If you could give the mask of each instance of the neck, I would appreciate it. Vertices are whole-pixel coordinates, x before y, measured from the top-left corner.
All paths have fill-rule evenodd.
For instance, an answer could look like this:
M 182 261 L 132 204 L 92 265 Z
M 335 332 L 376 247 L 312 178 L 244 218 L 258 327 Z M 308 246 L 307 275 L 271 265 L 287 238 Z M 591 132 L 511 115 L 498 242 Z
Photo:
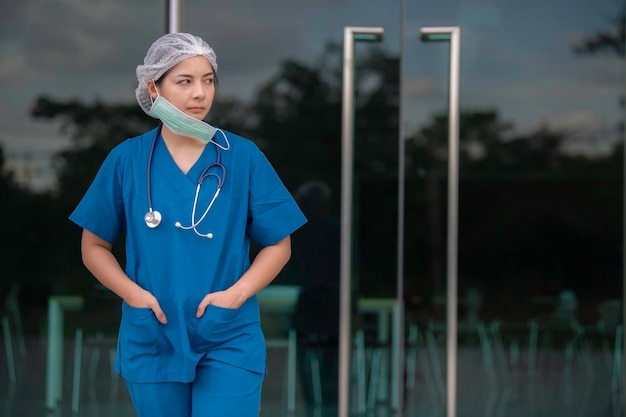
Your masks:
M 188 136 L 178 135 L 172 132 L 166 125 L 162 125 L 161 134 L 165 143 L 170 151 L 176 150 L 193 149 L 202 149 L 207 145 L 198 139 L 194 138 Z
M 185 136 L 177 135 L 172 132 L 164 125 L 161 132 L 166 147 L 172 158 L 182 172 L 186 175 L 201 155 L 205 147 L 204 143 L 197 139 Z

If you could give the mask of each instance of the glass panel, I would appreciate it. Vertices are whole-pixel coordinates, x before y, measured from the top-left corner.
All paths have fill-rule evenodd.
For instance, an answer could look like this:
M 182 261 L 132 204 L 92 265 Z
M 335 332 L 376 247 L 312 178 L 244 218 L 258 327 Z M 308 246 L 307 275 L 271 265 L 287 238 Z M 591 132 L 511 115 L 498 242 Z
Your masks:
M 273 416 L 295 410 L 296 415 L 336 416 L 338 403 L 339 270 L 341 127 L 343 29 L 345 25 L 386 27 L 382 43 L 356 42 L 355 47 L 356 104 L 355 127 L 354 244 L 355 248 L 354 319 L 355 333 L 368 337 L 355 340 L 350 386 L 351 410 L 375 407 L 375 403 L 367 404 L 366 394 L 357 388 L 369 383 L 371 352 L 376 348 L 372 342 L 379 336 L 386 344 L 390 342 L 389 302 L 378 305 L 379 298 L 395 296 L 395 237 L 396 187 L 386 188 L 396 174 L 397 143 L 399 4 L 373 5 L 365 10 L 359 2 L 317 3 L 276 1 L 271 3 L 246 2 L 244 8 L 237 11 L 238 25 L 224 27 L 218 36 L 225 38 L 223 68 L 233 68 L 220 79 L 220 89 L 228 93 L 229 104 L 243 117 L 231 129 L 246 132 L 258 142 L 307 215 L 310 222 L 294 234 L 292 260 L 273 284 L 261 292 L 262 325 L 269 342 L 268 371 L 263 390 L 262 415 Z M 200 34 L 217 29 L 207 28 L 203 19 L 188 15 L 187 26 Z M 378 394 L 383 405 L 389 404 L 388 383 L 371 396 L 373 402 Z M 373 380 L 390 373 L 390 355 L 375 362 L 385 366 Z M 255 59 L 241 59 L 259 50 L 258 38 L 268 47 L 255 55 Z M 371 246 L 377 237 L 381 243 Z M 384 207 L 376 202 L 385 199 Z M 222 11 L 226 20 L 230 13 Z
M 355 345 L 351 377 L 352 411 L 379 406 L 388 410 L 391 372 L 389 299 L 395 295 L 396 177 L 399 97 L 398 74 L 400 3 L 350 1 L 207 1 L 184 1 L 184 29 L 204 37 L 216 50 L 220 70 L 218 94 L 208 121 L 254 140 L 267 155 L 284 182 L 309 215 L 310 223 L 293 238 L 292 261 L 275 282 L 260 295 L 263 327 L 268 343 L 268 373 L 264 383 L 261 415 L 337 415 L 337 341 L 341 111 L 342 31 L 345 25 L 385 27 L 384 41 L 376 45 L 359 42 L 356 47 L 355 226 L 354 231 L 355 261 L 354 293 Z M 66 219 L 87 188 L 108 151 L 119 142 L 155 126 L 154 120 L 144 115 L 134 101 L 135 71 L 150 43 L 165 30 L 164 3 L 111 1 L 90 3 L 32 1 L 3 5 L 0 29 L 0 138 L 4 158 L 0 160 L 3 216 L 0 231 L 2 244 L 1 281 L 3 340 L 0 351 L 0 414 L 8 416 L 44 415 L 49 405 L 53 415 L 135 415 L 124 383 L 112 370 L 120 313 L 120 301 L 96 281 L 83 267 L 79 254 L 80 231 Z M 119 243 L 113 249 L 123 262 L 125 245 Z M 48 384 L 49 366 L 56 367 Z M 360 388 L 371 383 L 365 394 Z
M 105 412 L 120 416 L 134 415 L 125 387 L 111 370 L 121 303 L 87 274 L 80 258 L 80 231 L 66 219 L 111 147 L 152 124 L 134 102 L 135 68 L 142 58 L 149 41 L 162 31 L 160 25 L 139 25 L 134 16 L 140 16 L 147 22 L 163 22 L 162 11 L 145 2 L 130 4 L 121 1 L 81 3 L 35 1 L 3 4 L 0 22 L 0 140 L 2 156 L 0 160 L 0 188 L 2 192 L 0 287 L 0 316 L 2 320 L 2 342 L 0 346 L 0 416 L 43 415 L 61 399 L 55 415 L 72 415 L 72 408 L 79 407 L 81 415 L 97 415 Z M 75 344 L 82 334 L 82 361 L 73 362 L 80 358 Z M 74 373 L 80 369 L 81 382 Z M 114 251 L 123 254 L 121 245 Z
M 393 316 L 388 315 L 396 294 L 397 144 L 401 92 L 407 148 L 405 275 L 407 311 L 406 415 L 442 414 L 445 404 L 446 131 L 447 47 L 419 42 L 420 26 L 461 25 L 461 160 L 459 258 L 460 311 L 458 408 L 468 415 L 621 415 L 623 385 L 620 338 L 622 302 L 623 84 L 623 3 L 615 0 L 540 3 L 419 0 L 407 3 L 403 90 L 399 90 L 400 3 L 254 1 L 203 2 L 185 1 L 185 29 L 205 37 L 216 49 L 220 65 L 220 89 L 210 122 L 253 139 L 265 152 L 312 220 L 293 240 L 293 261 L 262 296 L 262 321 L 268 341 L 268 371 L 263 390 L 262 415 L 336 415 L 336 340 L 339 200 L 340 188 L 341 45 L 344 26 L 382 26 L 386 32 L 381 45 L 357 43 L 354 208 L 354 346 L 351 370 L 351 411 L 393 415 Z M 135 69 L 150 42 L 163 31 L 163 9 L 150 2 L 99 2 L 83 8 L 79 3 L 31 1 L 4 5 L 0 28 L 0 104 L 2 192 L 0 287 L 3 344 L 0 348 L 0 405 L 3 415 L 43 415 L 48 397 L 60 390 L 61 399 L 54 415 L 71 415 L 78 406 L 82 415 L 134 416 L 124 383 L 111 371 L 120 304 L 83 269 L 78 250 L 80 232 L 66 220 L 111 146 L 153 125 L 134 102 Z M 82 335 L 81 383 L 74 385 L 75 342 Z M 61 367 L 60 382 L 47 389 L 48 364 Z M 52 348 L 61 354 L 62 362 L 48 359 Z M 50 331 L 58 331 L 62 337 L 49 341 Z M 123 259 L 123 244 L 115 252 Z
M 623 157 L 624 27 L 623 2 L 615 0 L 597 2 L 431 1 L 407 2 L 403 100 L 407 150 L 406 254 L 407 304 L 407 403 L 412 412 L 446 415 L 445 362 L 447 139 L 448 44 L 419 42 L 420 26 L 461 26 L 461 124 L 459 232 L 459 342 L 456 403 L 458 415 L 557 416 L 623 415 L 623 368 L 621 360 L 623 213 Z

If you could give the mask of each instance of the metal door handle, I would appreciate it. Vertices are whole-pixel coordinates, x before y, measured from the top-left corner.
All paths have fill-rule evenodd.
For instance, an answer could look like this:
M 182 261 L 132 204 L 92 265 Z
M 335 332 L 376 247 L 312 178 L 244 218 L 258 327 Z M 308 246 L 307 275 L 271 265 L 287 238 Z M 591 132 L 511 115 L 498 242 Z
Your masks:
M 355 41 L 368 41 L 373 42 L 382 40 L 383 28 L 379 27 L 344 27 L 342 114 L 342 154 L 341 187 L 340 275 L 339 368 L 338 417 L 349 417 L 349 384 L 352 338 L 351 321 L 352 245 L 353 167 L 354 119 L 354 46 Z
M 457 275 L 458 265 L 458 189 L 459 165 L 458 161 L 459 145 L 459 105 L 460 53 L 460 27 L 425 27 L 420 29 L 422 41 L 449 41 L 450 49 L 448 137 L 449 144 L 448 157 L 448 219 L 447 258 L 447 385 L 447 417 L 456 417 L 457 351 L 457 314 L 458 302 L 457 297 L 458 279 Z

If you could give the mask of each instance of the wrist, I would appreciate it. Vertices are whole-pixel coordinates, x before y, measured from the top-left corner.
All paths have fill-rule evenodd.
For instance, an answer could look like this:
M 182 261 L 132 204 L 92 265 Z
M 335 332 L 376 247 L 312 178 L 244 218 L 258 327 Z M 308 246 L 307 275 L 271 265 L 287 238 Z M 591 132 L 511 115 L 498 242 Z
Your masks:
M 125 303 L 131 306 L 137 306 L 141 304 L 142 296 L 145 290 L 138 286 L 134 288 L 130 287 L 126 289 L 123 294 L 119 294 Z
M 254 294 L 251 288 L 246 282 L 239 281 L 233 285 L 231 289 L 242 304 L 250 298 Z

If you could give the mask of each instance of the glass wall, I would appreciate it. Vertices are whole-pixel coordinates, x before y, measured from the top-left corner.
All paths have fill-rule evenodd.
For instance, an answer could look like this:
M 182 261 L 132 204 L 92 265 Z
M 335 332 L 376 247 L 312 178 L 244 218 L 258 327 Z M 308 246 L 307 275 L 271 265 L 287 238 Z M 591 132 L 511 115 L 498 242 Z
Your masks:
M 446 415 L 447 141 L 448 44 L 421 42 L 419 28 L 457 25 L 461 28 L 459 228 L 458 255 L 459 312 L 457 394 L 458 415 L 582 416 L 621 415 L 623 384 L 621 353 L 623 242 L 624 3 L 618 0 L 581 0 L 531 4 L 509 1 L 301 1 L 184 1 L 183 30 L 203 36 L 216 50 L 219 66 L 218 96 L 207 121 L 253 140 L 264 151 L 310 221 L 293 236 L 293 258 L 275 282 L 258 295 L 269 354 L 260 415 L 338 416 L 339 262 L 343 27 L 383 27 L 381 43 L 355 43 L 355 96 L 353 213 L 352 342 L 349 386 L 351 415 Z M 3 4 L 0 15 L 0 184 L 2 192 L 0 290 L 3 342 L 0 346 L 0 416 L 134 415 L 125 385 L 111 370 L 121 303 L 86 271 L 80 259 L 80 231 L 67 220 L 109 150 L 121 141 L 156 126 L 134 101 L 135 71 L 151 42 L 165 31 L 165 3 L 142 1 L 53 2 L 33 0 Z M 398 193 L 398 168 L 405 166 L 405 182 Z M 402 300 L 397 299 L 397 275 L 402 275 Z M 404 217 L 398 217 L 398 200 L 403 196 Z M 120 242 L 114 250 L 123 262 L 124 247 Z M 398 220 L 402 225 L 402 246 L 398 247 Z M 401 335 L 393 331 L 397 323 L 404 324 Z
M 377 307 L 357 300 L 361 298 L 393 297 L 395 293 L 396 250 L 393 236 L 397 207 L 395 185 L 388 190 L 386 182 L 397 176 L 399 40 L 400 3 L 359 2 L 355 1 L 330 2 L 282 1 L 268 2 L 240 2 L 239 7 L 208 8 L 201 2 L 187 2 L 186 28 L 214 40 L 218 55 L 222 53 L 220 84 L 221 98 L 232 113 L 223 116 L 218 123 L 252 138 L 260 145 L 306 214 L 309 222 L 294 234 L 292 260 L 273 284 L 259 294 L 263 328 L 268 340 L 268 373 L 263 390 L 262 415 L 335 416 L 338 412 L 339 287 L 341 168 L 341 129 L 343 32 L 345 26 L 384 27 L 383 41 L 376 43 L 356 43 L 355 48 L 355 181 L 353 310 L 355 331 L 369 339 L 358 352 L 371 352 L 369 337 L 376 334 Z M 352 389 L 352 411 L 364 408 L 365 396 Z M 351 376 L 351 386 L 366 383 L 355 363 Z M 206 25 L 206 18 L 215 19 L 216 24 Z M 211 117 L 222 117 L 219 108 Z
M 405 273 L 407 277 L 407 315 L 410 364 L 407 397 L 410 410 L 443 410 L 446 406 L 446 320 L 448 149 L 447 145 L 449 44 L 420 41 L 421 27 L 460 26 L 460 148 L 458 236 L 458 353 L 456 406 L 460 415 L 581 416 L 622 415 L 621 315 L 623 271 L 623 181 L 624 3 L 618 1 L 490 2 L 438 2 L 434 1 L 407 2 L 403 97 L 407 152 Z
M 54 415 L 134 415 L 125 386 L 110 369 L 120 315 L 120 302 L 85 270 L 80 260 L 80 231 L 67 220 L 109 150 L 126 138 L 151 128 L 156 123 L 141 112 L 134 99 L 135 71 L 152 40 L 165 31 L 165 2 L 45 2 L 36 0 L 3 6 L 0 57 L 0 116 L 3 174 L 3 260 L 1 264 L 3 313 L 7 323 L 0 365 L 0 403 L 6 416 L 44 414 L 49 407 Z M 208 122 L 252 139 L 264 151 L 309 218 L 309 224 L 293 237 L 293 259 L 272 286 L 259 295 L 264 331 L 268 341 L 268 372 L 263 390 L 262 415 L 273 416 L 293 411 L 300 415 L 337 412 L 338 287 L 342 45 L 344 25 L 385 27 L 385 40 L 375 45 L 357 45 L 357 119 L 355 196 L 357 200 L 355 297 L 393 296 L 395 285 L 395 244 L 388 234 L 395 228 L 396 186 L 388 189 L 386 183 L 396 175 L 399 94 L 398 75 L 400 4 L 350 1 L 316 2 L 279 0 L 268 2 L 230 1 L 185 1 L 183 29 L 204 37 L 216 50 L 219 66 L 218 94 Z M 364 330 L 371 320 L 367 317 L 354 323 Z M 120 242 L 114 250 L 123 262 L 124 247 Z M 364 315 L 376 315 L 376 306 L 369 305 Z M 378 247 L 370 246 L 379 236 L 385 239 Z

